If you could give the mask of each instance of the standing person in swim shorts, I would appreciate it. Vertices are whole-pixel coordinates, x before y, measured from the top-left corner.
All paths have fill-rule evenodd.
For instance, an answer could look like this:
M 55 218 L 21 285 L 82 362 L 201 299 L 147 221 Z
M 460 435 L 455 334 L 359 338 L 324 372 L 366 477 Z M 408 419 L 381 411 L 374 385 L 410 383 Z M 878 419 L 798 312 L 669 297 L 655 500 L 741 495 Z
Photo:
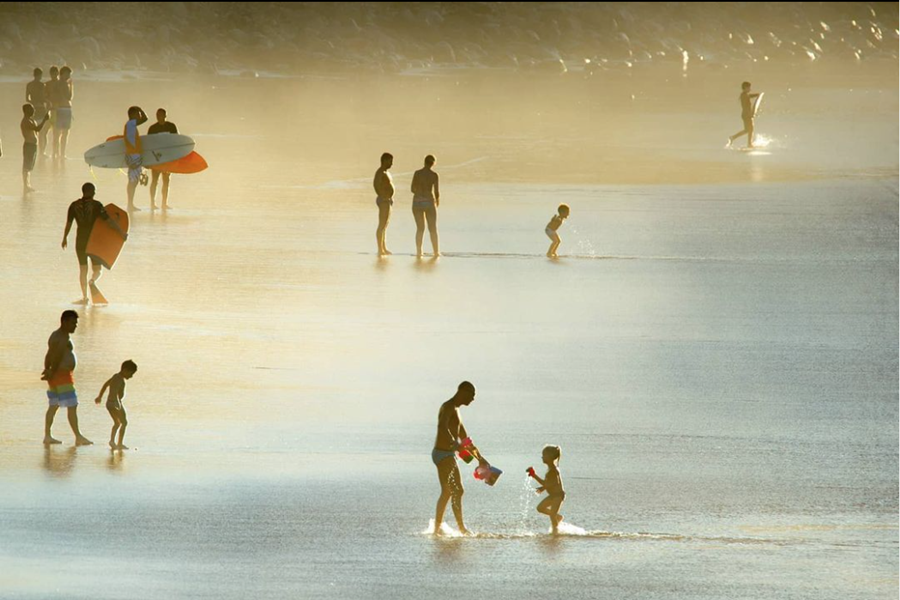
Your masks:
M 30 180 L 31 172 L 34 168 L 38 151 L 38 133 L 43 130 L 49 119 L 49 115 L 45 112 L 39 125 L 34 119 L 35 109 L 31 104 L 27 103 L 23 105 L 23 118 L 20 124 L 20 128 L 23 138 L 23 168 L 22 172 L 24 193 L 28 193 L 34 191 L 30 184 Z
M 134 194 L 138 184 L 147 182 L 142 170 L 142 144 L 138 126 L 149 120 L 143 110 L 137 106 L 133 106 L 128 109 L 128 120 L 124 127 L 125 157 L 128 168 L 127 201 L 127 209 L 129 213 L 138 210 L 134 205 Z
M 460 532 L 464 534 L 470 533 L 464 524 L 462 504 L 464 489 L 459 469 L 456 460 L 456 453 L 462 441 L 467 439 L 468 435 L 459 415 L 459 407 L 468 406 L 474 401 L 476 393 L 474 385 L 466 380 L 459 385 L 455 395 L 441 405 L 438 417 L 437 435 L 432 453 L 432 459 L 438 471 L 441 491 L 437 504 L 434 522 L 434 535 L 441 535 L 441 527 L 447 503 L 450 502 Z M 487 461 L 474 445 L 468 444 L 465 449 L 484 466 L 488 466 Z
M 51 436 L 51 429 L 58 407 L 67 407 L 68 420 L 76 439 L 76 446 L 91 445 L 91 441 L 82 435 L 79 429 L 77 413 L 77 396 L 75 391 L 73 373 L 77 363 L 70 335 L 74 333 L 77 327 L 78 314 L 72 310 L 65 310 L 61 316 L 61 327 L 52 333 L 48 341 L 48 349 L 45 359 L 42 379 L 48 382 L 49 389 L 47 393 L 49 404 L 45 417 L 45 433 L 43 444 L 48 445 L 62 443 Z
M 424 168 L 415 172 L 411 186 L 413 197 L 412 209 L 417 228 L 416 235 L 416 257 L 423 257 L 422 248 L 426 219 L 431 240 L 434 259 L 440 256 L 439 238 L 437 228 L 437 209 L 440 197 L 439 184 L 439 175 L 431 169 L 436 161 L 433 155 L 425 156 Z
M 727 147 L 730 147 L 737 138 L 745 134 L 748 136 L 748 143 L 747 148 L 753 148 L 754 120 L 754 114 L 753 99 L 759 97 L 761 93 L 750 93 L 751 87 L 751 83 L 746 81 L 742 83 L 742 92 L 739 97 L 742 112 L 741 116 L 744 126 L 742 130 L 729 137 Z
M 49 102 L 47 98 L 47 91 L 45 83 L 41 81 L 42 77 L 42 70 L 36 67 L 33 72 L 34 79 L 26 85 L 26 102 L 30 103 L 34 108 L 34 113 L 33 117 L 36 123 L 44 120 L 45 116 L 49 116 Z M 43 128 L 39 133 L 39 151 L 42 156 L 46 156 L 47 136 L 51 127 Z
M 61 161 L 65 161 L 68 137 L 72 124 L 72 102 L 74 95 L 74 85 L 71 77 L 72 69 L 65 65 L 59 71 L 59 80 L 53 83 L 50 94 L 55 113 L 54 124 L 54 156 Z
M 58 145 L 56 125 L 56 111 L 57 93 L 56 86 L 59 81 L 59 68 L 55 65 L 50 68 L 49 73 L 50 79 L 44 84 L 45 88 L 45 96 L 47 103 L 50 116 L 50 126 L 52 131 L 50 149 L 49 156 L 46 148 L 43 156 L 55 158 L 58 150 Z
M 153 169 L 150 187 L 151 210 L 156 210 L 156 205 L 155 201 L 158 182 L 162 176 L 162 208 L 165 210 L 170 208 L 167 201 L 168 197 L 170 180 L 170 173 Z M 163 133 L 177 134 L 178 130 L 175 124 L 166 120 L 167 116 L 167 111 L 163 108 L 159 108 L 156 113 L 157 122 L 151 125 L 148 129 L 148 135 Z
M 102 204 L 94 199 L 95 193 L 95 186 L 88 182 L 82 186 L 82 198 L 71 203 L 68 209 L 67 219 L 61 247 L 67 249 L 67 238 L 74 220 L 77 226 L 76 241 L 76 254 L 79 262 L 82 297 L 78 303 L 88 304 L 88 286 L 96 290 L 96 283 L 100 278 L 102 273 L 100 264 L 91 259 L 93 274 L 89 283 L 87 279 L 88 259 L 86 251 L 90 234 L 97 219 L 102 218 L 112 225 L 126 241 L 128 236 L 121 229 L 116 221 L 111 219 Z
M 376 232 L 376 237 L 379 257 L 392 254 L 386 247 L 386 229 L 389 222 L 393 201 L 393 197 L 395 190 L 390 172 L 393 162 L 393 155 L 386 152 L 381 155 L 381 164 L 374 177 L 373 184 L 376 194 L 376 204 L 379 210 L 378 225 Z

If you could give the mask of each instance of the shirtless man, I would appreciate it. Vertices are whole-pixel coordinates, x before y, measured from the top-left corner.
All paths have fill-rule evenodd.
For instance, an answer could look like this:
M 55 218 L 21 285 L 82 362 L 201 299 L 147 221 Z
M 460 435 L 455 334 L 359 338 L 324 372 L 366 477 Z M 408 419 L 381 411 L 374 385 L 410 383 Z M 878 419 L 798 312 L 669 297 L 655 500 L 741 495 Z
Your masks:
M 462 501 L 464 490 L 460 473 L 456 460 L 456 452 L 462 440 L 468 439 L 468 435 L 459 415 L 459 407 L 469 405 L 475 400 L 476 390 L 472 383 L 465 381 L 459 385 L 455 395 L 441 405 L 438 417 L 437 435 L 432 453 L 432 460 L 437 468 L 441 487 L 441 493 L 437 503 L 434 524 L 434 535 L 441 535 L 441 527 L 447 503 L 451 501 L 452 509 L 460 532 L 464 534 L 471 533 L 465 526 L 463 518 Z M 488 466 L 487 461 L 473 444 L 465 447 L 483 466 Z
M 754 121 L 755 117 L 753 100 L 759 97 L 761 93 L 751 93 L 751 83 L 746 81 L 742 83 L 742 92 L 739 97 L 742 111 L 741 117 L 744 126 L 742 130 L 729 137 L 727 147 L 730 147 L 736 139 L 746 134 L 748 138 L 748 143 L 747 148 L 750 149 L 754 148 L 753 142 L 754 130 Z
M 393 163 L 393 156 L 386 152 L 381 157 L 381 165 L 375 174 L 373 184 L 376 194 L 376 204 L 379 210 L 378 225 L 376 236 L 379 257 L 392 254 L 386 247 L 386 229 L 389 222 L 395 189 L 389 170 Z
M 79 429 L 77 413 L 77 396 L 75 391 L 73 373 L 76 366 L 76 360 L 70 336 L 77 328 L 78 314 L 72 310 L 65 310 L 61 316 L 61 327 L 52 333 L 48 341 L 48 350 L 45 357 L 44 370 L 41 378 L 48 383 L 49 389 L 47 393 L 49 404 L 45 417 L 45 433 L 43 444 L 48 445 L 62 443 L 50 435 L 55 414 L 60 406 L 66 407 L 68 412 L 68 420 L 76 439 L 76 446 L 89 445 L 93 443 L 82 435 Z
M 31 186 L 31 173 L 35 166 L 36 157 L 38 153 L 38 133 L 43 131 L 49 119 L 49 115 L 45 112 L 39 124 L 34 120 L 35 108 L 30 104 L 27 103 L 23 105 L 23 118 L 20 124 L 20 128 L 23 138 L 23 166 L 22 173 L 24 194 L 27 194 L 35 190 Z
M 71 77 L 72 69 L 65 65 L 59 71 L 59 80 L 53 81 L 48 89 L 50 99 L 55 115 L 53 122 L 54 130 L 54 155 L 58 160 L 65 161 L 68 138 L 72 123 L 72 102 L 74 94 L 74 87 Z
M 49 80 L 44 84 L 45 90 L 45 96 L 51 118 L 50 125 L 52 132 L 51 138 L 52 142 L 49 155 L 46 147 L 43 156 L 55 158 L 57 151 L 56 114 L 55 100 L 57 96 L 56 85 L 59 81 L 59 68 L 54 65 L 49 69 Z
M 34 79 L 26 85 L 26 101 L 33 106 L 35 111 L 33 117 L 36 122 L 41 122 L 45 117 L 49 115 L 49 102 L 47 96 L 47 89 L 45 84 L 42 80 L 42 70 L 36 67 L 33 72 Z M 46 156 L 47 136 L 51 128 L 47 127 L 39 132 L 39 152 L 41 156 Z
M 434 155 L 427 155 L 425 159 L 423 168 L 415 172 L 411 184 L 411 191 L 413 195 L 412 209 L 417 228 L 416 239 L 417 257 L 423 257 L 422 248 L 426 219 L 431 240 L 434 259 L 440 257 L 439 238 L 437 228 L 437 209 L 440 200 L 439 175 L 431 169 L 436 161 Z

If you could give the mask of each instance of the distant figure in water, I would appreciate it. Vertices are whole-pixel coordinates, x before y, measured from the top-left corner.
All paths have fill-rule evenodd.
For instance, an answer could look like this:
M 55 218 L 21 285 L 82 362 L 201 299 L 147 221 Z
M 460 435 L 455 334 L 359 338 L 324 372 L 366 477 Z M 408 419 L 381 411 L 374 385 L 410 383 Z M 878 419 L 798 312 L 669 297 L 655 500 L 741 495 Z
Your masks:
M 543 448 L 542 455 L 542 461 L 546 464 L 548 469 L 544 478 L 539 477 L 532 468 L 528 468 L 528 474 L 542 486 L 535 491 L 539 493 L 545 492 L 549 495 L 537 505 L 536 511 L 546 515 L 550 518 L 552 534 L 558 534 L 558 524 L 563 520 L 563 516 L 558 513 L 565 499 L 565 493 L 558 468 L 558 464 L 561 457 L 561 450 L 559 446 L 548 445 Z
M 61 245 L 63 249 L 67 249 L 67 238 L 74 220 L 77 226 L 76 239 L 76 254 L 79 262 L 82 297 L 77 303 L 88 304 L 88 286 L 97 291 L 96 283 L 102 275 L 101 266 L 91 258 L 93 274 L 89 283 L 87 279 L 88 259 L 86 251 L 91 232 L 97 219 L 101 218 L 106 221 L 117 230 L 122 237 L 127 240 L 127 234 L 123 232 L 116 221 L 110 218 L 102 204 L 94 199 L 95 193 L 95 186 L 89 182 L 82 186 L 82 198 L 71 203 L 68 209 L 65 229 Z
M 142 144 L 138 126 L 149 120 L 143 110 L 137 106 L 133 106 L 128 109 L 128 120 L 124 128 L 125 157 L 128 168 L 127 201 L 129 213 L 138 209 L 134 206 L 134 196 L 136 188 L 139 183 L 146 184 L 147 177 L 142 170 Z
M 33 72 L 33 80 L 26 85 L 26 102 L 30 103 L 34 108 L 34 113 L 33 117 L 36 122 L 40 122 L 50 115 L 46 84 L 42 81 L 42 70 L 36 67 Z M 46 156 L 47 136 L 52 127 L 45 127 L 39 133 L 39 151 L 41 156 Z
M 131 360 L 127 360 L 121 364 L 121 370 L 104 383 L 95 401 L 98 406 L 101 402 L 104 392 L 109 389 L 106 407 L 113 421 L 109 444 L 111 449 L 129 449 L 123 443 L 125 431 L 127 424 L 127 416 L 122 401 L 125 396 L 126 381 L 132 377 L 137 370 L 137 365 Z M 118 432 L 118 441 L 115 440 Z
M 561 239 L 557 231 L 570 214 L 570 208 L 565 204 L 559 205 L 557 214 L 553 216 L 545 229 L 546 235 L 552 240 L 546 256 L 553 258 L 558 257 L 557 250 L 561 243 Z
M 30 181 L 31 173 L 35 166 L 36 159 L 38 152 L 38 133 L 42 131 L 49 120 L 49 115 L 45 112 L 40 123 L 36 123 L 34 119 L 35 109 L 31 104 L 27 103 L 23 105 L 23 118 L 20 124 L 20 127 L 23 138 L 23 166 L 22 170 L 23 188 L 25 194 L 34 191 Z
M 393 155 L 386 152 L 381 155 L 381 164 L 374 176 L 373 184 L 376 195 L 376 204 L 378 208 L 378 226 L 376 232 L 376 238 L 379 256 L 392 255 L 386 246 L 386 229 L 389 223 L 393 202 L 393 197 L 395 190 L 390 172 L 393 162 Z
M 73 373 L 77 362 L 70 336 L 74 333 L 77 327 L 78 315 L 73 309 L 62 312 L 60 328 L 53 332 L 48 341 L 48 350 L 45 357 L 44 368 L 41 379 L 47 381 L 49 406 L 45 416 L 45 433 L 43 444 L 48 445 L 62 443 L 51 436 L 51 430 L 55 415 L 59 407 L 66 407 L 68 412 L 68 420 L 74 434 L 77 446 L 89 445 L 93 443 L 82 435 L 79 429 L 77 413 L 77 397 L 74 385 Z
M 440 197 L 439 184 L 439 175 L 431 169 L 436 161 L 433 155 L 425 156 L 424 168 L 416 171 L 412 179 L 411 190 L 413 197 L 412 209 L 417 228 L 416 235 L 416 257 L 423 257 L 422 248 L 426 219 L 431 240 L 434 258 L 440 257 L 439 238 L 437 228 L 437 209 Z
M 469 437 L 459 415 L 459 407 L 468 406 L 475 400 L 476 390 L 472 383 L 465 381 L 459 385 L 455 395 L 441 405 L 438 417 L 437 435 L 432 453 L 432 459 L 437 469 L 441 488 L 441 493 L 437 503 L 434 524 L 434 535 L 441 535 L 441 527 L 447 503 L 450 501 L 459 531 L 464 534 L 470 533 L 464 524 L 462 504 L 464 489 L 459 469 L 456 460 L 456 453 L 462 441 Z M 465 449 L 483 466 L 490 466 L 475 445 L 468 444 Z
M 162 207 L 164 210 L 170 208 L 167 201 L 168 197 L 170 180 L 170 173 L 153 169 L 150 187 L 151 210 L 156 210 L 156 205 L 155 201 L 158 182 L 162 175 Z M 163 133 L 177 134 L 178 130 L 174 123 L 167 121 L 167 111 L 163 108 L 159 108 L 156 113 L 157 122 L 150 126 L 148 130 L 148 135 Z
M 739 97 L 741 108 L 741 116 L 744 126 L 742 130 L 735 134 L 729 137 L 727 147 L 730 147 L 737 138 L 745 134 L 748 136 L 748 148 L 753 148 L 754 118 L 754 109 L 752 100 L 760 96 L 760 93 L 750 93 L 751 86 L 750 82 L 746 81 L 742 83 L 742 92 Z
M 54 146 L 53 151 L 54 157 L 61 161 L 65 161 L 68 138 L 73 119 L 72 102 L 74 95 L 74 86 L 71 76 L 72 71 L 70 67 L 64 66 L 59 71 L 59 79 L 55 81 L 51 80 L 48 89 L 50 101 L 53 107 L 54 114 L 53 119 L 54 134 L 53 138 Z

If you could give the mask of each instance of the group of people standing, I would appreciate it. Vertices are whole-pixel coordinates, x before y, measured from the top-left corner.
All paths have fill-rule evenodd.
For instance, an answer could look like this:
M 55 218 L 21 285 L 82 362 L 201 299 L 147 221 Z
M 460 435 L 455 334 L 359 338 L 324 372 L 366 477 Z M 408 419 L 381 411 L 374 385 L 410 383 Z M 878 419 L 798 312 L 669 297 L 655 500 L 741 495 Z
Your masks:
M 412 210 L 417 227 L 416 236 L 416 257 L 423 257 L 423 244 L 426 221 L 430 236 L 434 258 L 441 256 L 437 226 L 437 209 L 440 204 L 439 174 L 432 169 L 437 159 L 430 154 L 425 157 L 423 168 L 415 172 L 411 184 L 411 191 L 413 195 Z M 392 177 L 389 171 L 393 164 L 393 155 L 387 152 L 381 155 L 381 165 L 375 174 L 373 184 L 376 194 L 376 202 L 379 212 L 378 227 L 376 231 L 376 237 L 379 257 L 393 254 L 386 248 L 386 231 L 391 215 L 395 190 Z
M 23 139 L 23 166 L 22 170 L 23 190 L 25 194 L 35 191 L 31 184 L 31 174 L 39 157 L 65 161 L 69 132 L 73 123 L 72 104 L 74 96 L 74 86 L 71 68 L 53 66 L 50 70 L 50 80 L 43 82 L 43 71 L 39 67 L 33 70 L 33 79 L 26 86 L 25 95 L 26 103 L 22 106 L 23 116 L 19 126 Z M 156 209 L 156 194 L 161 178 L 162 182 L 162 209 L 170 208 L 168 201 L 170 173 L 158 170 L 152 171 L 152 181 L 144 174 L 141 165 L 141 143 L 137 127 L 149 119 L 137 105 L 129 108 L 124 132 L 129 181 L 127 187 L 128 211 L 140 211 L 132 202 L 137 185 L 150 183 L 151 209 Z M 175 124 L 167 120 L 167 111 L 160 107 L 156 113 L 156 122 L 148 128 L 148 135 L 159 133 L 179 133 Z M 52 135 L 48 143 L 50 131 Z
M 53 66 L 50 70 L 50 79 L 44 83 L 42 69 L 36 67 L 33 72 L 33 80 L 27 84 L 25 93 L 26 103 L 23 107 L 23 119 L 21 123 L 21 129 L 24 141 L 23 148 L 23 188 L 26 193 L 34 191 L 30 184 L 30 174 L 33 170 L 38 156 L 60 160 L 64 160 L 70 130 L 73 122 L 72 103 L 74 96 L 74 84 L 71 76 L 73 71 L 67 65 L 60 68 Z M 48 135 L 52 131 L 51 147 L 48 151 Z M 49 128 L 44 127 L 49 123 Z

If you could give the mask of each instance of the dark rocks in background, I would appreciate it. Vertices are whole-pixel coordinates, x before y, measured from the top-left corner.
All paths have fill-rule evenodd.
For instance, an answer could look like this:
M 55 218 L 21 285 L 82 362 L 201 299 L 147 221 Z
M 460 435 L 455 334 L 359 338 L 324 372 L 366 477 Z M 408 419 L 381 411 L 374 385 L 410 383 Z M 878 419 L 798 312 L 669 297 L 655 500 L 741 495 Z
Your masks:
M 898 58 L 897 3 L 303 3 L 94 3 L 50 3 L 3 3 L 0 7 L 0 73 L 27 74 L 35 65 L 68 64 L 94 70 L 142 70 L 208 73 L 227 71 L 298 74 L 361 68 L 383 73 L 441 67 L 487 67 L 565 72 L 590 65 L 590 70 L 683 60 L 683 54 L 708 64 L 754 61 L 803 62 L 864 60 L 874 57 Z

